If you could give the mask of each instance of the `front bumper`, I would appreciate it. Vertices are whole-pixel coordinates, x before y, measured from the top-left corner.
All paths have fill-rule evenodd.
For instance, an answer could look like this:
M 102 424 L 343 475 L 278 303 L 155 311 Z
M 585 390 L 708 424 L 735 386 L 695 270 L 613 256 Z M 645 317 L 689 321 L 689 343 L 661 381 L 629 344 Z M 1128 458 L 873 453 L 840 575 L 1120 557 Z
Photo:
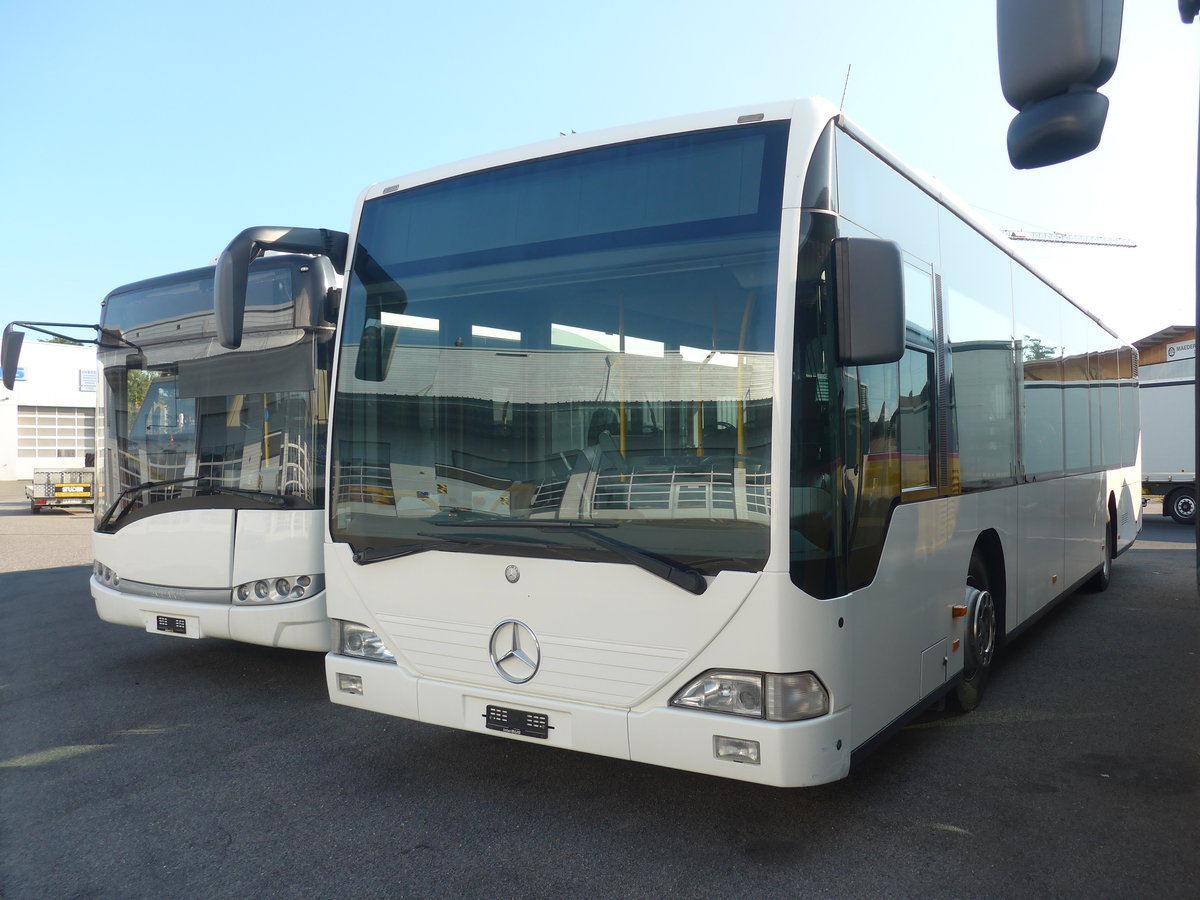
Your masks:
M 220 638 L 267 646 L 324 652 L 331 647 L 331 626 L 326 615 L 325 593 L 321 592 L 309 598 L 281 604 L 250 606 L 200 602 L 126 594 L 102 584 L 93 576 L 90 581 L 90 589 L 99 617 L 106 622 L 140 628 L 156 633 L 155 622 L 159 616 L 185 619 L 195 629 L 187 636 Z
M 783 787 L 811 786 L 837 780 L 848 774 L 850 758 L 850 710 L 800 722 L 776 722 L 667 707 L 630 710 L 561 702 L 495 689 L 485 689 L 413 676 L 400 666 L 330 653 L 326 655 L 327 689 L 333 702 L 361 709 L 469 731 L 723 777 Z M 545 715 L 550 725 L 547 738 L 525 737 L 487 728 L 486 712 L 489 705 Z M 714 736 L 759 742 L 761 763 L 756 765 L 716 758 Z M 349 693 L 339 688 L 339 675 L 356 677 L 362 693 Z

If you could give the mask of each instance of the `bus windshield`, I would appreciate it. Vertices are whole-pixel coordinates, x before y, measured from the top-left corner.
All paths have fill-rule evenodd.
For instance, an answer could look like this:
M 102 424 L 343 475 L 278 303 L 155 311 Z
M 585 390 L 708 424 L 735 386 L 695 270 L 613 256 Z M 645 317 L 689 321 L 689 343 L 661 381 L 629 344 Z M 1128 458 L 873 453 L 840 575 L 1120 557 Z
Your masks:
M 494 169 L 387 195 L 364 204 L 346 302 L 333 426 L 330 511 L 333 540 L 348 542 L 359 556 L 428 548 L 609 561 L 639 551 L 704 572 L 761 569 L 768 552 L 774 320 L 787 123 L 765 123 L 617 145 Z
M 288 498 L 288 507 L 311 508 L 322 505 L 321 481 L 323 445 L 319 438 L 323 413 L 314 400 L 314 342 L 304 339 L 294 345 L 240 357 L 236 355 L 150 364 L 135 355 L 103 365 L 105 503 L 97 504 L 98 527 L 107 528 L 151 513 L 199 506 L 258 507 L 276 497 Z M 162 485 L 136 492 L 129 489 L 162 481 Z

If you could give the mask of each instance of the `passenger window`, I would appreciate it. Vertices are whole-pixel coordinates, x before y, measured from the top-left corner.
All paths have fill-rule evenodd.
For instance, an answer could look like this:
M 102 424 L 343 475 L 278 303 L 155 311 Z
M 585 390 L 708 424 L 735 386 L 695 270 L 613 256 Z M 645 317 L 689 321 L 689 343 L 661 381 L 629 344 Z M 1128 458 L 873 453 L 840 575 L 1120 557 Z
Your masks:
M 897 409 L 901 471 L 901 488 L 931 487 L 935 483 L 934 474 L 935 373 L 933 353 L 909 347 L 900 363 L 899 399 Z

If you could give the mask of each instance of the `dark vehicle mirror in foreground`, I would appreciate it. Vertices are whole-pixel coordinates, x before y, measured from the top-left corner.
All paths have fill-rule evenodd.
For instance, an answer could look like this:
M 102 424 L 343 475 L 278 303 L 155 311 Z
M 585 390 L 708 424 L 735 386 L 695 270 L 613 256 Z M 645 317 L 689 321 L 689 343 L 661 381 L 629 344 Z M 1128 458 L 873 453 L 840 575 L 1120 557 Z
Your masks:
M 25 334 L 21 332 L 14 331 L 14 323 L 9 323 L 4 329 L 2 341 L 0 345 L 0 370 L 3 374 L 3 384 L 6 389 L 13 390 L 19 361 L 20 352 Z
M 7 325 L 0 340 L 0 368 L 3 372 L 3 385 L 11 391 L 15 382 L 20 355 L 25 333 L 13 330 L 18 327 L 35 331 L 69 343 L 80 345 L 98 345 L 111 346 L 124 345 L 137 349 L 136 345 L 113 332 L 106 331 L 97 324 L 13 321 Z M 88 338 L 79 338 L 52 330 L 57 328 L 84 329 L 94 331 L 96 336 Z
M 866 365 L 896 362 L 902 357 L 905 347 L 905 312 L 903 288 L 902 254 L 895 242 L 866 238 L 838 238 L 833 241 L 834 276 L 838 323 L 838 358 L 843 365 Z
M 1107 115 L 1108 100 L 1096 90 L 1110 79 L 1117 64 L 1124 0 L 999 0 L 997 7 L 997 38 L 1001 85 L 1006 101 L 1019 111 L 1008 131 L 1008 151 L 1013 167 L 1024 169 L 1051 165 L 1087 154 L 1099 144 Z

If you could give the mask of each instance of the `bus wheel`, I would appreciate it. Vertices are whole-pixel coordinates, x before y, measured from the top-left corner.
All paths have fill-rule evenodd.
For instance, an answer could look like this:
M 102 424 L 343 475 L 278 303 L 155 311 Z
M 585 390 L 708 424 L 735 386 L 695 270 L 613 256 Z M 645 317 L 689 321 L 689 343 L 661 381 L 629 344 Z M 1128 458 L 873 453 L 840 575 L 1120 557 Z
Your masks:
M 1116 536 L 1115 531 L 1115 523 L 1110 509 L 1106 520 L 1104 558 L 1101 569 L 1094 574 L 1085 586 L 1085 590 L 1096 593 L 1100 593 L 1107 590 L 1111 582 L 1112 563 L 1115 553 Z
M 965 589 L 965 595 L 967 610 L 964 649 L 965 654 L 963 676 L 952 697 L 960 711 L 968 712 L 974 710 L 979 704 L 995 653 L 997 636 L 997 613 L 994 599 L 990 592 L 986 566 L 980 556 L 973 556 L 969 569 Z
M 1196 508 L 1196 499 L 1192 490 L 1188 488 L 1180 488 L 1169 495 L 1164 502 L 1168 512 L 1175 522 L 1186 525 L 1194 523 Z

